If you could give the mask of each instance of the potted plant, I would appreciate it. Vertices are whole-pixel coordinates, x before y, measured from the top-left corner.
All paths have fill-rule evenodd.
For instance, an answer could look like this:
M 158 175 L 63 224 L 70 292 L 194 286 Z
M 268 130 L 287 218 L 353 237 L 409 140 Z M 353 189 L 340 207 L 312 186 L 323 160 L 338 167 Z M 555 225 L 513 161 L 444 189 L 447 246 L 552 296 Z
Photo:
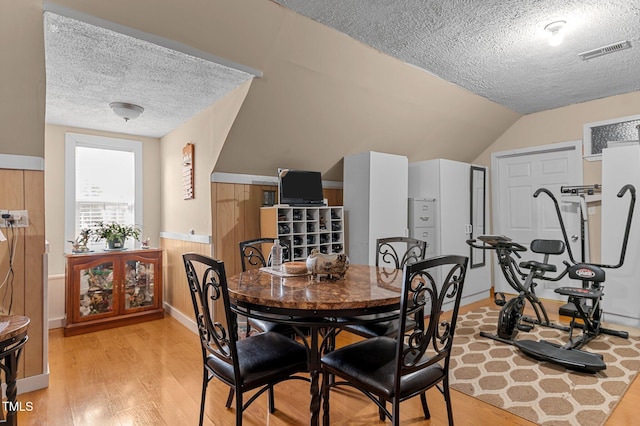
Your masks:
M 92 235 L 94 236 L 94 241 L 105 240 L 109 249 L 123 249 L 126 238 L 131 237 L 138 241 L 140 234 L 140 230 L 134 225 L 123 225 L 116 223 L 110 223 L 108 224 L 100 221 L 92 231 Z

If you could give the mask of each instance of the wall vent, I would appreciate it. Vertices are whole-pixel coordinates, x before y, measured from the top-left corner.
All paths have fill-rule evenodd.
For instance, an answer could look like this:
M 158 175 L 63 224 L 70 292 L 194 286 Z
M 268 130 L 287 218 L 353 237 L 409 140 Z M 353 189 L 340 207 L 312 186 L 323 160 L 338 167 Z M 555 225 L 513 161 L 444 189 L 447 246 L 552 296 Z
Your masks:
M 619 51 L 631 48 L 631 45 L 629 41 L 622 41 L 616 43 L 601 47 L 588 51 L 578 54 L 579 57 L 583 60 L 587 60 Z

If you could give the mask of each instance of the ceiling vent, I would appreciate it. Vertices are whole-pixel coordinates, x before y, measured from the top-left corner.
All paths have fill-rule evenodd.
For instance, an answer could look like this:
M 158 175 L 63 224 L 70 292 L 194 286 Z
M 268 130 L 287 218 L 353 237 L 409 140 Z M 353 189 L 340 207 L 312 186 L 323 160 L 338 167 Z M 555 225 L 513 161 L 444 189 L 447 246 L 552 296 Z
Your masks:
M 597 57 L 613 53 L 618 51 L 627 49 L 632 47 L 629 41 L 622 41 L 616 43 L 601 47 L 588 51 L 578 54 L 579 57 L 583 60 L 588 60 Z

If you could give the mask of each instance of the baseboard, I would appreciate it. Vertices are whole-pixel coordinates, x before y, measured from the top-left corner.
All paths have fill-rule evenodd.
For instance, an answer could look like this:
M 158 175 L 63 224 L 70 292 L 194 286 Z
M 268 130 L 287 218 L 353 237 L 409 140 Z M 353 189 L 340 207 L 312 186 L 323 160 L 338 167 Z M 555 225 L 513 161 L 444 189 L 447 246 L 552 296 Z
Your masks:
M 614 325 L 627 327 L 632 329 L 636 329 L 640 328 L 640 319 L 612 313 L 605 311 L 602 318 L 604 322 L 608 324 L 610 328 L 617 328 L 615 327 L 610 327 L 613 323 Z
M 487 299 L 487 290 L 485 290 L 478 293 L 462 297 L 461 302 L 461 306 L 462 306 L 483 300 Z M 491 294 L 491 292 L 488 293 Z
M 198 329 L 195 321 L 178 310 L 173 307 L 164 301 L 163 305 L 165 312 L 175 319 L 195 334 L 198 334 Z
M 162 304 L 164 309 L 167 314 L 175 319 L 195 334 L 198 334 L 198 330 L 197 325 L 191 317 L 186 315 L 166 302 Z M 242 325 L 246 323 L 242 321 L 238 321 L 238 325 Z
M 16 383 L 17 387 L 17 393 L 18 395 L 42 389 L 48 388 L 49 384 L 49 372 L 37 375 L 24 378 L 17 379 Z M 2 397 L 6 399 L 6 385 L 4 382 L 2 385 Z M 2 423 L 1 419 L 0 423 Z
M 65 317 L 60 317 L 62 318 L 49 318 L 48 323 L 48 328 L 49 330 L 64 327 L 65 321 Z

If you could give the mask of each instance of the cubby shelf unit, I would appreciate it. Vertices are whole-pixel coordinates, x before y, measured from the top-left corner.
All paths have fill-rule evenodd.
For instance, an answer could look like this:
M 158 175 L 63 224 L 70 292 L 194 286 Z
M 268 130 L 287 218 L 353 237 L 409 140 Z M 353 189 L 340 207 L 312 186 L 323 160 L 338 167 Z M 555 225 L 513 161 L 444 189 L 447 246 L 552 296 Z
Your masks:
M 313 249 L 318 249 L 320 253 L 330 254 L 335 253 L 344 253 L 344 213 L 343 206 L 304 207 L 290 206 L 261 207 L 261 237 L 278 238 L 290 247 L 292 252 L 292 260 L 305 260 Z

